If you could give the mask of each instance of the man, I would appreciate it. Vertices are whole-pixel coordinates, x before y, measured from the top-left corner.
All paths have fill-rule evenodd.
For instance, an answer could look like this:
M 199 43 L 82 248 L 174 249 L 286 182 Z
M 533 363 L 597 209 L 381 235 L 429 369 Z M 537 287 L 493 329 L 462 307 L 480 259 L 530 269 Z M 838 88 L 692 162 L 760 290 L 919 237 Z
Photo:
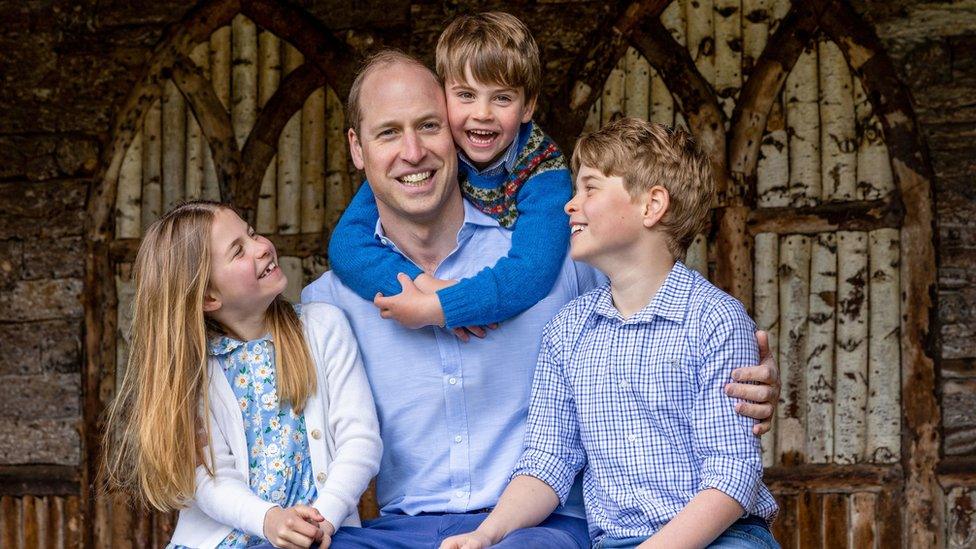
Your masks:
M 333 547 L 436 547 L 445 537 L 475 529 L 496 503 L 521 452 L 525 419 L 542 328 L 566 302 L 598 284 L 596 271 L 567 259 L 550 294 L 535 306 L 482 338 L 463 343 L 448 331 L 433 326 L 413 331 L 381 317 L 371 302 L 361 299 L 329 272 L 303 290 L 302 301 L 328 301 L 345 310 L 357 336 L 376 402 L 384 448 L 377 484 L 377 498 L 384 515 L 361 529 L 341 528 L 333 538 Z M 457 181 L 457 156 L 448 125 L 444 93 L 435 75 L 418 61 L 397 52 L 384 52 L 372 58 L 354 82 L 349 99 L 349 144 L 355 165 L 365 173 L 374 194 L 380 218 L 376 238 L 440 279 L 468 278 L 506 255 L 512 233 L 462 199 Z M 566 504 L 538 527 L 526 529 L 507 538 L 499 547 L 589 547 L 589 541 L 578 481 Z M 748 370 L 752 379 L 762 380 L 774 386 L 734 385 L 735 395 L 748 400 L 774 402 L 779 393 L 776 369 L 769 360 L 767 365 Z M 772 404 L 752 404 L 749 415 L 766 418 L 772 415 Z M 419 184 L 414 175 L 432 172 Z

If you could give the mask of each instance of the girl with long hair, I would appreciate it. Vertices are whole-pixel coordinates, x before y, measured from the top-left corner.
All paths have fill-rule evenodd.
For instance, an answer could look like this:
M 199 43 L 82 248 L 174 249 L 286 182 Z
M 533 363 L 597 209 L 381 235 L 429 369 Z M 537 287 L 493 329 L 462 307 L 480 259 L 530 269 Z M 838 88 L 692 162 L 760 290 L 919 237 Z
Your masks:
M 171 547 L 244 547 L 269 542 L 280 547 L 307 547 L 316 541 L 326 548 L 335 529 L 345 525 L 359 526 L 357 501 L 380 466 L 381 447 L 374 405 L 352 331 L 341 310 L 321 302 L 292 307 L 280 295 L 287 285 L 272 242 L 257 233 L 228 205 L 196 200 L 176 207 L 146 229 L 135 263 L 136 291 L 129 357 L 116 400 L 110 405 L 105 443 L 108 486 L 131 493 L 158 511 L 181 510 Z

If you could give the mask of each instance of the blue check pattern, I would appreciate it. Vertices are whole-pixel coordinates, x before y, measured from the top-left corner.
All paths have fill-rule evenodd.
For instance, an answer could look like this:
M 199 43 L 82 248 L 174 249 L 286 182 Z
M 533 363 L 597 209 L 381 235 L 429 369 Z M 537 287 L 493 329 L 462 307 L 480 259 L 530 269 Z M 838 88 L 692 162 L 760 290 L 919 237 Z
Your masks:
M 760 441 L 751 431 L 755 421 L 735 414 L 735 401 L 722 392 L 733 368 L 759 363 L 754 325 L 741 304 L 678 261 L 649 305 L 625 320 L 613 305 L 609 284 L 598 287 L 565 306 L 545 328 L 534 380 L 523 453 L 511 476 L 530 475 L 548 483 L 564 501 L 578 471 L 584 469 L 584 500 L 592 538 L 621 538 L 652 535 L 682 510 L 696 494 L 705 489 L 717 489 L 736 500 L 747 513 L 772 520 L 779 508 L 763 483 Z

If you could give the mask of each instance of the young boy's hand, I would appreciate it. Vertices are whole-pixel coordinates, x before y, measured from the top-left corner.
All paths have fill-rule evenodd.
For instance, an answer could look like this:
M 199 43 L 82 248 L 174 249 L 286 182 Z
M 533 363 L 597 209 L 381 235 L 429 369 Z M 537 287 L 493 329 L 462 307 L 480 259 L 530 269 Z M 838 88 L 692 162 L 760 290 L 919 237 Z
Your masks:
M 492 545 L 488 537 L 476 530 L 472 532 L 447 538 L 441 544 L 439 549 L 481 549 L 486 548 Z
M 414 283 L 422 292 L 429 293 L 435 293 L 440 290 L 457 284 L 457 280 L 449 279 L 440 279 L 426 273 L 422 273 L 414 279 Z
M 426 293 L 420 290 L 411 278 L 403 272 L 396 276 L 401 285 L 403 291 L 396 296 L 386 297 L 378 293 L 374 298 L 374 305 L 380 309 L 382 318 L 396 320 L 406 327 L 415 329 L 430 325 L 444 326 L 445 321 L 443 311 L 436 293 Z
M 264 520 L 263 532 L 265 537 L 273 546 L 289 549 L 306 549 L 321 538 L 321 531 L 318 524 L 326 520 L 315 508 L 305 505 L 296 505 L 285 509 L 279 506 L 273 507 L 267 511 Z
M 728 396 L 743 400 L 736 405 L 736 412 L 744 416 L 760 420 L 753 428 L 754 435 L 762 435 L 770 430 L 772 420 L 779 397 L 781 388 L 779 372 L 776 362 L 770 351 L 768 341 L 768 334 L 764 331 L 757 331 L 756 335 L 760 354 L 760 364 L 756 366 L 738 368 L 732 371 L 732 377 L 735 382 L 727 385 L 725 391 Z

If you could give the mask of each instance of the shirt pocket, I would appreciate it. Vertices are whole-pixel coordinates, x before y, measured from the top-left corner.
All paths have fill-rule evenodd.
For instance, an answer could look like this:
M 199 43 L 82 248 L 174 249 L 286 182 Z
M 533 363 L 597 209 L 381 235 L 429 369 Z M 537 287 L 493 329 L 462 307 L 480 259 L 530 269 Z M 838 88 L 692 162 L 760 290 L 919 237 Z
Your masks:
M 635 373 L 634 378 L 631 382 L 636 391 L 637 401 L 653 419 L 660 421 L 689 421 L 694 400 L 694 373 L 686 360 L 678 353 L 664 353 L 652 357 L 645 363 L 636 365 L 633 369 Z

